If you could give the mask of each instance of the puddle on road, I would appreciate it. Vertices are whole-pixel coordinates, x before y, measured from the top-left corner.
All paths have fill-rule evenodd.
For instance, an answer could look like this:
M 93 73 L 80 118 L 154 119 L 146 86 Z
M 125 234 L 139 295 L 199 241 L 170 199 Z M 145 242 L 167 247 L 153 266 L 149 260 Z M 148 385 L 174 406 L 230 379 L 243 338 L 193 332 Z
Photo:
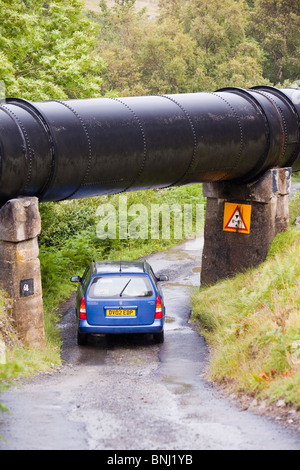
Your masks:
M 191 275 L 193 267 L 200 269 L 202 252 L 204 240 L 202 237 L 188 240 L 172 248 L 165 252 L 161 253 L 155 253 L 148 257 L 146 257 L 149 261 L 153 268 L 157 272 L 162 271 L 166 271 L 173 268 L 175 266 L 180 268 L 181 264 L 184 268 L 188 264 L 195 265 L 188 271 Z M 192 284 L 193 282 L 192 278 L 191 280 Z M 199 281 L 199 278 L 196 280 Z
M 87 346 L 82 347 L 78 347 L 78 356 L 77 361 L 79 364 L 83 364 L 91 366 L 95 366 L 104 365 L 106 360 L 107 352 L 106 340 L 105 337 L 91 337 Z
M 205 340 L 191 326 L 189 322 L 191 310 L 190 299 L 191 289 L 200 286 L 200 279 L 203 238 L 197 238 L 183 243 L 171 249 L 165 254 L 155 254 L 148 258 L 154 270 L 169 273 L 169 281 L 162 285 L 163 289 L 166 307 L 165 342 L 160 347 L 160 365 L 156 375 L 175 395 L 184 395 L 187 400 L 189 394 L 193 391 L 205 369 L 208 357 Z

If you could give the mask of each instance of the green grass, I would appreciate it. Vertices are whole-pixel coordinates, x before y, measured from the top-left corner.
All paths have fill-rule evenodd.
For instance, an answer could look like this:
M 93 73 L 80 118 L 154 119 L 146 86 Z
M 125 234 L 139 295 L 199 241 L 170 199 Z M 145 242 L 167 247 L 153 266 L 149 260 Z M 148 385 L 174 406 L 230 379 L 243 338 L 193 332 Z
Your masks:
M 208 375 L 211 380 L 226 385 L 231 392 L 244 393 L 273 402 L 282 399 L 296 407 L 300 407 L 300 265 L 300 229 L 291 228 L 286 232 L 277 236 L 273 243 L 267 260 L 258 267 L 236 277 L 219 282 L 211 287 L 203 288 L 193 294 L 192 302 L 193 308 L 193 320 L 205 336 L 212 350 Z M 297 195 L 291 204 L 291 213 L 300 213 L 300 200 Z
M 296 172 L 293 172 L 292 175 L 292 181 L 297 182 L 299 182 L 300 180 L 300 171 Z
M 28 377 L 38 372 L 46 371 L 60 364 L 60 352 L 57 344 L 49 342 L 43 347 L 38 349 L 36 348 L 25 347 L 19 338 L 11 314 L 11 299 L 2 291 L 0 291 L 0 342 L 5 344 L 5 363 L 0 365 L 0 393 L 8 388 L 12 381 L 20 377 Z M 0 411 L 4 411 L 7 409 L 0 403 Z

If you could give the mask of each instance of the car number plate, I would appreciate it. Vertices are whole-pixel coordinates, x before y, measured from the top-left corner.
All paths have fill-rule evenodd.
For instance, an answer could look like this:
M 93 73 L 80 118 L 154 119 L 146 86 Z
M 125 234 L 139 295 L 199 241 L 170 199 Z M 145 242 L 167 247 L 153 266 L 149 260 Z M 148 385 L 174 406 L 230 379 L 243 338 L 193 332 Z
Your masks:
M 134 317 L 136 313 L 137 312 L 133 309 L 107 309 L 106 314 L 106 316 L 111 317 Z

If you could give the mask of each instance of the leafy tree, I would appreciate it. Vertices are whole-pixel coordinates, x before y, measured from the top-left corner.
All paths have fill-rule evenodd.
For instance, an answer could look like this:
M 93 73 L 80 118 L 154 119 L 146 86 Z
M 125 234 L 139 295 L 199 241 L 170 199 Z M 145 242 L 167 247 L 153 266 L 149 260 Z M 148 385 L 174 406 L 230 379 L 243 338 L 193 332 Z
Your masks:
M 90 12 L 90 17 L 99 24 L 99 33 L 97 49 L 99 55 L 103 58 L 105 65 L 103 72 L 103 78 L 102 93 L 107 94 L 136 95 L 147 94 L 149 90 L 143 87 L 141 77 L 142 69 L 139 60 L 140 47 L 146 32 L 147 19 L 144 10 L 137 11 L 135 7 L 135 0 L 116 0 L 110 9 L 105 0 L 101 0 L 99 5 L 102 13 L 98 14 Z
M 203 66 L 203 52 L 189 31 L 185 31 L 183 23 L 180 19 L 170 15 L 162 15 L 159 21 L 150 20 L 144 10 L 137 12 L 135 0 L 115 1 L 112 7 L 108 8 L 106 0 L 102 0 L 100 4 L 102 11 L 101 15 L 94 15 L 100 25 L 99 53 L 103 58 L 106 64 L 104 79 L 103 92 L 108 93 L 113 90 L 117 93 L 123 95 L 190 92 L 208 89 L 212 89 L 212 80 Z
M 150 34 L 145 38 L 141 48 L 140 55 L 143 83 L 148 86 L 151 93 L 180 93 L 198 91 L 198 82 L 199 75 L 197 70 L 198 64 L 196 50 L 196 43 L 189 35 L 185 34 L 179 22 L 175 20 L 171 20 L 167 18 L 162 22 L 152 26 Z
M 204 0 L 200 2 L 196 0 L 185 1 L 181 0 L 160 0 L 161 18 L 174 18 L 182 24 L 185 32 L 196 42 L 197 52 L 206 81 L 204 83 L 209 83 L 208 90 L 227 85 L 247 87 L 262 81 L 262 70 L 261 65 L 262 53 L 257 43 L 251 38 L 247 36 L 246 32 L 248 17 L 248 8 L 243 0 Z
M 299 0 L 255 0 L 249 27 L 250 32 L 259 43 L 263 49 L 265 54 L 264 61 L 264 76 L 270 80 L 273 84 L 278 84 L 286 79 L 291 81 L 300 79 L 300 7 Z
M 80 0 L 46 0 L 42 2 L 37 0 L 0 0 L 0 54 L 1 58 L 0 73 L 0 79 L 4 81 L 7 89 L 7 96 L 21 96 L 28 99 L 69 98 L 78 98 L 94 96 L 100 96 L 102 61 L 94 52 L 95 43 L 97 38 L 97 31 L 96 24 L 88 19 L 83 13 L 84 2 Z

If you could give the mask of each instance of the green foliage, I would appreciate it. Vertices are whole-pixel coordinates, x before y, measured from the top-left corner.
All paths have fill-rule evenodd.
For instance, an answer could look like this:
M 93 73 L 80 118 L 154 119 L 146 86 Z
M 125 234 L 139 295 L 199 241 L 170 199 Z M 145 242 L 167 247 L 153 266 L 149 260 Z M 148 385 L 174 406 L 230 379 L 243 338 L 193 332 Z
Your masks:
M 102 11 L 100 15 L 93 14 L 94 19 L 99 22 L 99 40 L 98 49 L 106 64 L 104 74 L 103 93 L 116 92 L 123 95 L 211 91 L 222 86 L 232 85 L 246 87 L 263 82 L 261 65 L 262 53 L 257 43 L 246 34 L 248 11 L 242 0 L 237 1 L 228 0 L 224 2 L 207 0 L 202 2 L 194 1 L 187 2 L 175 0 L 160 2 L 159 16 L 157 20 L 149 19 L 145 11 L 137 11 L 135 1 L 114 2 L 113 6 L 109 8 L 106 1 L 102 0 L 100 4 Z
M 256 39 L 264 52 L 264 62 L 263 60 L 264 76 L 274 84 L 279 84 L 287 80 L 291 83 L 300 78 L 299 72 L 300 68 L 299 47 L 300 49 L 300 5 L 299 0 L 255 0 L 251 12 L 251 20 L 248 25 L 249 33 L 252 37 Z
M 99 25 L 99 35 L 98 50 L 106 65 L 103 76 L 102 92 L 106 94 L 115 93 L 125 95 L 209 91 L 225 86 L 251 87 L 256 84 L 277 84 L 285 82 L 286 86 L 299 78 L 299 23 L 300 19 L 299 2 L 282 0 L 205 0 L 200 2 L 196 0 L 160 0 L 157 18 L 148 17 L 147 11 L 138 9 L 139 2 L 132 0 L 108 2 L 103 0 L 100 2 L 101 14 L 90 14 Z
M 37 0 L 0 0 L 0 79 L 5 82 L 7 96 L 18 96 L 33 100 L 77 98 L 124 95 L 135 95 L 211 91 L 224 86 L 249 87 L 256 84 L 281 83 L 290 84 L 299 78 L 299 25 L 300 17 L 298 1 L 274 0 L 210 0 L 196 1 L 172 0 L 160 1 L 157 18 L 149 17 L 146 9 L 139 10 L 137 0 L 100 0 L 100 13 L 86 11 L 84 0 L 48 0 L 41 2 Z
M 162 17 L 176 18 L 183 26 L 184 32 L 194 40 L 196 45 L 196 53 L 199 57 L 198 64 L 201 60 L 202 76 L 206 78 L 204 82 L 200 81 L 199 85 L 201 90 L 209 90 L 228 85 L 246 87 L 258 82 L 262 82 L 261 67 L 261 52 L 258 45 L 252 38 L 247 36 L 246 31 L 248 16 L 248 11 L 243 0 L 234 1 L 230 0 L 205 0 L 200 2 L 196 0 L 186 2 L 170 0 L 166 2 L 161 1 Z
M 300 211 L 300 192 L 298 191 L 296 191 L 296 192 L 291 200 L 290 199 L 289 206 L 289 214 L 290 224 L 294 224 L 295 222 L 296 217 L 299 217 Z
M 0 48 L 1 52 L 0 79 L 5 82 L 7 96 L 19 96 L 27 99 L 36 100 L 93 97 L 100 96 L 102 61 L 97 55 L 93 53 L 97 36 L 97 29 L 95 23 L 87 19 L 83 12 L 84 2 L 80 0 L 64 0 L 48 1 L 29 0 L 25 2 L 21 0 L 14 0 L 8 1 L 0 0 Z

